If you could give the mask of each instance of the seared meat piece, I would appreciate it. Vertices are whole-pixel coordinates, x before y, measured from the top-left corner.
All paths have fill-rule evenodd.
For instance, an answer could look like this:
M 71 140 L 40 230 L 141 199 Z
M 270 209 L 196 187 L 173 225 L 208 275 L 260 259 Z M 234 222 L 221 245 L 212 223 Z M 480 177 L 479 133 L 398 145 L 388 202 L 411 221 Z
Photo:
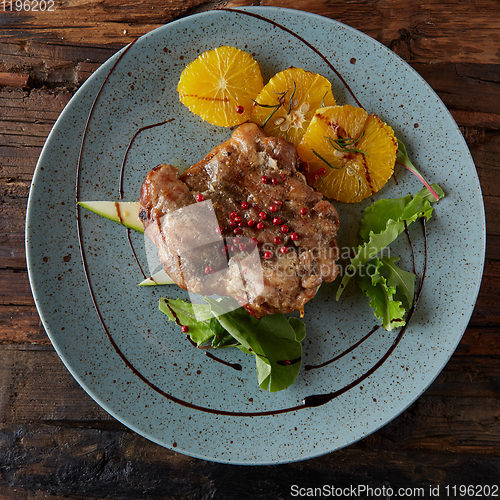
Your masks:
M 293 145 L 280 138 L 268 137 L 255 124 L 247 123 L 237 128 L 229 140 L 218 146 L 203 159 L 178 177 L 177 169 L 169 165 L 159 165 L 148 173 L 141 190 L 141 218 L 144 222 L 145 230 L 159 249 L 160 260 L 165 270 L 180 287 L 198 294 L 232 296 L 253 315 L 259 318 L 269 314 L 299 310 L 314 296 L 319 285 L 324 281 L 333 281 L 338 273 L 339 250 L 335 239 L 339 228 L 338 213 L 334 207 L 306 183 L 304 176 L 298 170 L 300 160 Z

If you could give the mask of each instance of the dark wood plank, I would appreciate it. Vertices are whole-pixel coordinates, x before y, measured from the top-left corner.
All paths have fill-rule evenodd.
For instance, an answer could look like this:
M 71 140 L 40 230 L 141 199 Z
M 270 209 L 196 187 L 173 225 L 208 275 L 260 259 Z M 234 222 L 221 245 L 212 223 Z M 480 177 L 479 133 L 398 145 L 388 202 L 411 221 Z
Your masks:
M 436 62 L 442 61 L 491 63 L 499 61 L 495 43 L 486 44 L 485 40 L 498 40 L 500 30 L 498 24 L 498 2 L 494 0 L 477 0 L 473 7 L 459 0 L 450 0 L 444 9 L 440 0 L 427 1 L 423 9 L 421 2 L 412 1 L 368 2 L 363 0 L 329 3 L 310 0 L 297 0 L 292 7 L 308 11 L 338 20 L 364 32 L 388 46 L 404 58 L 411 61 Z M 137 10 L 134 5 L 116 0 L 63 3 L 57 0 L 53 12 L 0 13 L 5 38 L 17 40 L 60 41 L 67 43 L 87 43 L 89 39 L 96 44 L 127 44 L 134 38 L 168 22 L 192 13 L 221 6 L 221 2 L 205 2 L 201 0 L 192 0 L 181 2 L 165 1 L 160 9 L 154 0 L 145 0 Z M 259 1 L 260 5 L 291 7 L 290 3 L 284 0 Z M 226 6 L 235 7 L 256 4 L 251 0 L 234 0 L 222 4 Z
M 0 422 L 6 423 L 17 422 L 15 423 L 62 421 L 83 422 L 113 420 L 109 415 L 95 403 L 79 386 L 64 366 L 51 346 L 41 347 L 26 346 L 22 348 L 5 345 L 0 347 L 0 392 L 3 396 L 0 406 Z
M 10 73 L 0 72 L 0 85 L 24 88 L 28 86 L 29 75 L 17 73 Z
M 27 344 L 50 345 L 50 342 L 44 329 L 34 303 L 31 305 L 0 305 L 0 344 Z
M 159 499 L 210 499 L 227 500 L 242 499 L 263 500 L 293 498 L 292 488 L 314 488 L 333 485 L 338 488 L 356 488 L 360 485 L 373 488 L 419 488 L 414 498 L 429 498 L 429 487 L 440 488 L 439 498 L 446 498 L 445 485 L 462 484 L 495 484 L 500 470 L 500 459 L 496 456 L 478 454 L 471 451 L 461 455 L 440 450 L 430 453 L 425 450 L 408 450 L 397 445 L 396 436 L 383 442 L 385 449 L 380 449 L 376 439 L 369 438 L 353 446 L 335 453 L 303 462 L 276 466 L 244 467 L 211 463 L 181 455 L 153 444 L 128 431 L 115 431 L 80 428 L 41 427 L 33 425 L 3 426 L 0 431 L 0 448 L 7 447 L 12 450 L 9 463 L 4 465 L 4 498 L 16 498 L 12 490 L 16 489 L 28 499 L 43 494 L 72 498 Z M 359 498 L 375 498 L 364 493 Z
M 4 269 L 0 269 L 0 306 L 15 306 L 32 305 L 33 301 L 28 276 L 26 270 Z

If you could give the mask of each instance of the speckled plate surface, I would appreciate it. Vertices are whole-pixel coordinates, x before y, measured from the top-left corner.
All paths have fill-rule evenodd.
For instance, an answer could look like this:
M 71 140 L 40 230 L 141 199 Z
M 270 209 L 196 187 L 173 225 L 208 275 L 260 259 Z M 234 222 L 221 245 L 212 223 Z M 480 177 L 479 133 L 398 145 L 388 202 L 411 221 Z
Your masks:
M 275 464 L 310 458 L 344 447 L 374 432 L 408 407 L 437 376 L 457 346 L 473 309 L 481 279 L 484 256 L 485 226 L 481 192 L 472 159 L 454 120 L 429 86 L 404 62 L 379 43 L 353 29 L 332 20 L 298 11 L 255 7 L 245 12 L 212 11 L 175 21 L 140 38 L 121 58 L 116 54 L 83 85 L 60 116 L 47 141 L 37 165 L 30 194 L 27 219 L 27 251 L 30 281 L 40 316 L 58 354 L 82 387 L 107 411 L 134 431 L 161 445 L 195 457 L 233 464 Z M 204 50 L 228 43 L 253 53 L 261 65 L 265 80 L 291 65 L 322 73 L 331 81 L 338 104 L 355 102 L 338 77 L 317 53 L 290 32 L 247 13 L 256 13 L 297 33 L 318 50 L 336 67 L 364 107 L 389 123 L 404 142 L 414 163 L 430 181 L 439 183 L 446 193 L 428 224 L 428 269 L 420 302 L 403 337 L 386 361 L 364 380 L 323 406 L 270 415 L 244 416 L 240 413 L 265 413 L 298 405 L 307 396 L 338 391 L 369 371 L 391 347 L 399 332 L 377 331 L 347 355 L 320 370 L 302 370 L 291 389 L 272 395 L 257 388 L 254 360 L 236 350 L 225 350 L 220 357 L 244 365 L 241 373 L 207 358 L 201 350 L 193 349 L 177 327 L 156 309 L 159 296 L 186 297 L 177 287 L 139 287 L 142 276 L 137 262 L 147 269 L 143 236 L 136 232 L 129 236 L 138 258 L 133 256 L 126 229 L 83 210 L 77 225 L 76 182 L 78 173 L 81 200 L 120 200 L 120 171 L 127 147 L 140 127 L 168 120 L 167 124 L 142 131 L 132 143 L 123 172 L 123 200 L 136 201 L 145 172 L 161 162 L 193 164 L 232 132 L 203 122 L 181 105 L 175 91 L 181 70 Z M 355 345 L 377 323 L 366 301 L 353 285 L 338 304 L 333 297 L 338 283 L 322 286 L 316 298 L 306 306 L 307 337 L 304 343 L 304 364 L 321 363 Z M 337 203 L 343 226 L 339 238 L 341 247 L 354 244 L 359 217 L 369 201 L 351 207 Z M 402 168 L 376 197 L 398 197 L 421 189 L 418 181 Z M 420 224 L 410 228 L 418 271 L 422 272 L 425 247 Z M 401 265 L 412 270 L 408 239 L 403 236 L 390 250 L 401 257 Z M 92 105 L 102 87 L 89 121 L 79 170 L 80 145 Z M 86 277 L 80 247 L 84 250 L 90 289 Z

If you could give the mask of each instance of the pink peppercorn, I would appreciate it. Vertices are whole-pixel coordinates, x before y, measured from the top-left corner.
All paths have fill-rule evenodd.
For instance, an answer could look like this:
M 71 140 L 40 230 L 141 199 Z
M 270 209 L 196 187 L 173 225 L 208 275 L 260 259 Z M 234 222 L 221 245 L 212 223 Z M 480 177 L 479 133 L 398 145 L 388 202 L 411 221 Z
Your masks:
M 189 327 L 187 325 L 183 325 L 181 328 L 181 331 L 184 333 L 188 333 L 189 331 Z
M 307 208 L 304 207 L 300 209 L 300 214 L 302 215 L 306 215 L 308 211 Z
M 290 237 L 292 237 L 290 238 L 294 241 L 297 241 L 299 239 L 299 235 L 295 232 L 293 232 Z
M 271 259 L 272 257 L 272 252 L 268 251 L 264 252 L 264 258 L 267 259 Z
M 249 208 L 250 205 L 249 204 L 247 201 L 243 201 L 241 204 L 242 209 L 246 209 L 245 210 Z
M 260 222 L 258 224 L 257 222 L 256 228 L 260 230 L 263 229 L 264 229 L 265 225 L 264 227 L 264 223 Z
M 288 247 L 284 246 L 280 248 L 280 252 L 284 254 L 287 254 L 289 250 Z
M 277 210 L 277 205 L 273 204 L 272 203 L 269 207 L 269 210 L 272 212 L 276 212 Z
M 205 200 L 204 196 L 203 194 L 200 194 L 196 195 L 196 200 L 197 202 L 201 202 Z
M 282 243 L 282 239 L 278 236 L 276 236 L 273 241 L 274 241 L 275 244 L 278 245 Z
M 259 217 L 261 220 L 265 220 L 267 217 L 266 213 L 262 211 L 259 213 Z
M 281 218 L 277 217 L 273 218 L 273 224 L 276 225 L 280 225 L 282 222 Z
M 282 225 L 280 229 L 282 233 L 287 233 L 289 231 L 289 227 L 288 226 L 284 224 L 285 225 Z

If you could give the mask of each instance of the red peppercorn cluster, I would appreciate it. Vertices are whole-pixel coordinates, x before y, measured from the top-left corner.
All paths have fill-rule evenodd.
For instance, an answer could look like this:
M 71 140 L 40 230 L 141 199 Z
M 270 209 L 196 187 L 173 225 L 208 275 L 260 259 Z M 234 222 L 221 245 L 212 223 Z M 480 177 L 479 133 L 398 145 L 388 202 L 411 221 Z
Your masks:
M 286 243 L 287 241 L 296 242 L 299 240 L 299 235 L 296 231 L 291 231 L 289 227 L 278 214 L 280 209 L 283 205 L 283 201 L 276 199 L 268 205 L 267 210 L 258 208 L 257 218 L 247 218 L 249 214 L 245 214 L 244 212 L 234 211 L 229 214 L 227 229 L 221 226 L 216 229 L 217 234 L 222 235 L 228 231 L 237 237 L 231 241 L 226 241 L 222 251 L 226 256 L 231 253 L 242 252 L 255 248 L 258 244 L 258 239 L 253 237 L 250 245 L 237 241 L 239 236 L 243 234 L 243 228 L 246 227 L 259 231 L 265 229 L 268 218 L 273 225 L 278 228 L 279 233 L 273 237 L 273 243 L 279 247 L 279 251 L 284 255 L 288 253 L 291 249 Z M 280 174 L 279 178 L 266 175 L 261 175 L 261 180 L 262 184 L 275 186 L 286 180 L 286 174 Z M 243 211 L 251 210 L 252 206 L 248 201 L 241 201 L 240 206 Z M 265 259 L 271 259 L 274 253 L 266 249 L 262 254 Z M 308 210 L 305 206 L 300 209 L 300 215 L 304 217 L 308 215 Z M 203 195 L 197 195 L 197 201 L 203 201 Z

